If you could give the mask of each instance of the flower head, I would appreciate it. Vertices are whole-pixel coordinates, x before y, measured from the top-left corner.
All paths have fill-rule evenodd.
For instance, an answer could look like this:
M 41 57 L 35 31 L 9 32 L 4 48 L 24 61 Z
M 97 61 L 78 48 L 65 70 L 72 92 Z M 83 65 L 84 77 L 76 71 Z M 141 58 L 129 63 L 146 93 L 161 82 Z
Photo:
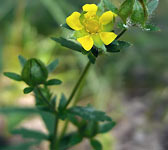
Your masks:
M 115 18 L 116 16 L 116 14 L 111 11 L 104 12 L 104 13 L 100 15 L 99 13 L 98 6 L 94 4 L 85 4 L 83 7 L 83 12 L 81 13 L 77 12 L 73 12 L 68 18 L 67 16 L 66 22 L 70 28 L 71 27 L 75 31 L 74 35 L 77 40 L 82 46 L 86 51 L 90 51 L 93 46 L 94 45 L 99 48 L 101 48 L 105 45 L 109 45 L 110 43 L 114 41 L 117 36 L 113 31 L 112 33 Z

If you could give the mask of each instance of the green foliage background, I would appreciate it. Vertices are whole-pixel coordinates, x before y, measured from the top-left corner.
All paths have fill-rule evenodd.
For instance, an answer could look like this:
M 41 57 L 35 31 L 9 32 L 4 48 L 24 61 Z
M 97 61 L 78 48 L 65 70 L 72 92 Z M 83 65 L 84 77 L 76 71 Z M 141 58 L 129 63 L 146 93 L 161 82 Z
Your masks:
M 159 124 L 159 130 L 163 129 L 167 123 L 167 115 L 168 105 L 166 101 L 168 96 L 167 92 L 168 80 L 168 53 L 167 49 L 168 45 L 167 39 L 168 31 L 167 8 L 168 3 L 166 0 L 160 2 L 159 7 L 152 18 L 151 18 L 152 22 L 161 28 L 161 32 L 154 33 L 145 31 L 141 32 L 139 28 L 134 28 L 126 33 L 122 38 L 134 44 L 128 49 L 121 50 L 122 52 L 100 58 L 90 72 L 83 92 L 79 95 L 82 104 L 91 103 L 101 110 L 105 110 L 114 120 L 119 121 L 124 120 L 128 112 L 124 109 L 128 109 L 132 102 L 137 101 L 149 108 L 145 112 L 145 116 L 144 117 L 149 119 L 148 125 L 153 124 Z M 68 96 L 74 84 L 74 78 L 77 78 L 87 60 L 86 57 L 62 47 L 58 44 L 50 39 L 50 37 L 59 37 L 60 34 L 65 35 L 69 30 L 63 30 L 59 25 L 65 22 L 65 18 L 71 13 L 76 10 L 80 11 L 82 5 L 88 2 L 89 3 L 97 2 L 99 1 L 81 0 L 0 0 L 0 96 L 0 106 L 2 107 L 10 105 L 14 106 L 32 104 L 29 102 L 29 97 L 24 100 L 24 95 L 21 91 L 25 86 L 25 84 L 19 84 L 4 77 L 1 73 L 6 71 L 21 72 L 17 57 L 20 53 L 27 58 L 36 57 L 42 60 L 47 64 L 56 58 L 59 58 L 60 63 L 56 71 L 50 76 L 58 78 L 65 82 L 60 87 L 52 87 L 52 91 L 56 93 L 60 93 L 64 91 Z M 116 142 L 117 138 L 110 133 L 99 138 L 105 144 L 105 150 L 115 149 Z M 14 115 L 9 115 L 7 119 L 8 129 L 11 129 L 17 125 L 23 119 L 24 115 L 12 116 Z M 0 136 L 10 137 L 4 129 L 2 133 L 0 130 Z M 123 0 L 113 0 L 113 2 L 118 7 Z M 151 128 L 155 131 L 155 126 Z M 111 142 L 112 136 L 114 140 Z

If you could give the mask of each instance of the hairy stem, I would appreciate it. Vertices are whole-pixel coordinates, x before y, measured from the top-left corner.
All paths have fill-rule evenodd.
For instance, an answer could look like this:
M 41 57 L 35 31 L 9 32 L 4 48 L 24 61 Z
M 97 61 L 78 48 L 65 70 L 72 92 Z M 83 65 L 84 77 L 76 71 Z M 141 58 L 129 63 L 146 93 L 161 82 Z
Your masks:
M 54 129 L 54 131 L 51 141 L 51 150 L 59 150 L 58 146 L 58 142 L 57 138 L 58 134 L 57 135 L 58 129 L 59 119 L 58 115 L 55 115 Z
M 91 64 L 90 60 L 85 67 L 85 68 L 77 82 L 73 90 L 72 91 L 72 92 L 69 98 L 68 99 L 68 100 L 64 108 L 65 109 L 66 109 L 72 100 L 78 89 L 80 85 L 87 73 L 91 65 Z
M 59 140 L 57 137 L 58 124 L 59 120 L 57 114 L 56 116 L 55 123 L 55 127 L 53 141 L 53 149 L 51 147 L 51 150 L 57 150 L 59 149 L 59 143 L 61 139 L 64 135 L 66 132 L 69 122 L 69 120 L 66 120 L 66 121 L 60 135 Z M 90 60 L 85 67 L 84 71 L 82 73 L 73 89 L 71 94 L 70 95 L 66 104 L 64 107 L 64 109 L 66 109 L 73 99 L 73 98 L 75 95 L 80 86 L 86 75 L 91 65 Z M 117 37 L 116 40 L 118 40 L 127 30 L 128 29 L 124 29 Z M 74 103 L 73 102 L 73 106 L 75 106 L 78 100 L 76 99 Z
M 116 38 L 117 41 L 127 30 L 128 29 L 126 29 L 125 29 L 121 31 Z
M 75 95 L 78 89 L 79 89 L 82 82 L 87 74 L 88 71 L 91 65 L 91 64 L 90 60 L 85 67 L 85 68 L 82 73 L 73 89 L 71 94 L 70 95 L 66 104 L 64 108 L 65 109 L 66 109 L 73 99 L 73 98 Z M 59 138 L 57 142 L 58 145 L 61 139 L 64 135 L 68 126 L 69 120 L 66 120 L 66 121 L 62 130 Z

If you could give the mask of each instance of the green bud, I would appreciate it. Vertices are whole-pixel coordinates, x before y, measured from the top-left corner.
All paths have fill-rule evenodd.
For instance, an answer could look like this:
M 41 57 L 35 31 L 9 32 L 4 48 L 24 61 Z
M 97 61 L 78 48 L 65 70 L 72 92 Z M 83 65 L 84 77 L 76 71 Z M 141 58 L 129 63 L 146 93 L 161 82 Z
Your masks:
M 40 60 L 33 58 L 32 58 L 28 60 L 27 61 L 24 66 L 22 72 L 22 77 L 23 81 L 25 81 L 28 85 L 33 87 L 37 85 L 42 84 L 46 82 L 48 76 L 48 72 L 47 69 L 43 63 L 43 62 L 40 61 Z

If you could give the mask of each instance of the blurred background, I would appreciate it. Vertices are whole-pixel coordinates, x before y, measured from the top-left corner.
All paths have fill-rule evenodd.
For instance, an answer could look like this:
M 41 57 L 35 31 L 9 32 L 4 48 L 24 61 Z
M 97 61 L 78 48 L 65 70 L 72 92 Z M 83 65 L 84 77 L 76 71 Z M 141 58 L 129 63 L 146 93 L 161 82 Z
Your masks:
M 136 28 L 130 30 L 121 38 L 133 44 L 129 49 L 122 50 L 122 53 L 114 53 L 110 55 L 99 58 L 88 74 L 86 84 L 80 96 L 80 105 L 85 105 L 90 103 L 100 110 L 106 111 L 117 123 L 116 127 L 111 132 L 97 137 L 102 143 L 105 150 L 168 150 L 168 144 L 167 140 L 168 136 L 168 48 L 168 20 L 167 18 L 168 0 L 162 0 L 155 14 L 150 18 L 153 23 L 161 28 L 161 32 L 146 32 Z M 27 58 L 35 57 L 40 59 L 47 64 L 58 57 L 60 63 L 58 67 L 51 76 L 61 79 L 63 82 L 62 86 L 50 88 L 59 97 L 63 91 L 68 97 L 75 83 L 74 78 L 78 78 L 79 74 L 88 60 L 85 56 L 62 47 L 49 38 L 52 37 L 66 36 L 68 30 L 60 28 L 60 24 L 65 23 L 65 18 L 74 11 L 80 11 L 82 5 L 86 3 L 96 3 L 99 1 L 81 0 L 0 0 L 0 107 L 13 106 L 34 106 L 33 94 L 23 95 L 23 89 L 27 86 L 23 83 L 19 83 L 11 80 L 3 76 L 2 72 L 7 71 L 20 73 L 21 69 L 17 57 L 20 54 Z M 47 132 L 39 116 L 34 116 L 24 119 L 24 115 L 11 115 L 0 115 L 0 147 L 6 144 L 13 143 L 19 143 L 24 140 L 18 136 L 11 136 L 8 131 L 18 126 L 39 130 Z M 72 149 L 74 150 L 92 150 L 86 139 L 83 143 Z M 40 146 L 31 149 L 47 150 L 47 143 L 43 142 Z M 118 7 L 123 0 L 112 0 Z

